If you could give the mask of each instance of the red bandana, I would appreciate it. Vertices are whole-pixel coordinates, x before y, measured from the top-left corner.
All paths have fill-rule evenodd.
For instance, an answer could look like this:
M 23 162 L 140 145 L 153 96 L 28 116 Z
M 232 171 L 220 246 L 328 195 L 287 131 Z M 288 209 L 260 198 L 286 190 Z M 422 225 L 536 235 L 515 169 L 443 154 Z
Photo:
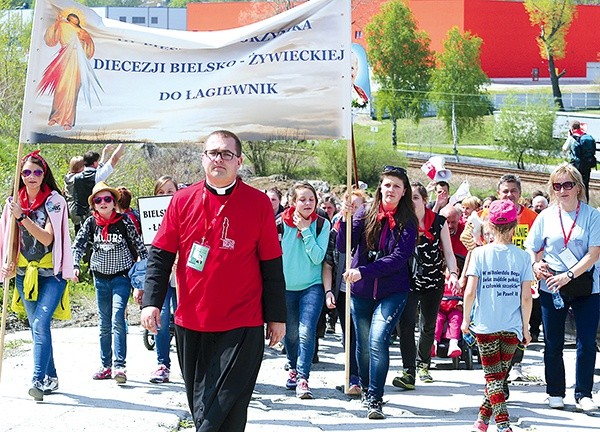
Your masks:
M 104 240 L 108 240 L 108 232 L 109 226 L 117 222 L 122 219 L 122 215 L 113 210 L 113 211 L 109 219 L 105 219 L 99 212 L 95 211 L 93 212 L 93 216 L 95 220 L 97 226 L 102 227 L 102 237 Z
M 29 206 L 29 199 L 25 185 L 19 191 L 19 200 L 23 213 L 29 216 L 33 211 L 43 206 L 46 200 L 50 195 L 51 191 L 47 184 L 42 184 L 38 193 L 33 203 Z
M 380 203 L 379 209 L 379 213 L 377 215 L 377 221 L 381 223 L 382 220 L 387 218 L 389 227 L 392 231 L 395 228 L 396 224 L 394 217 L 395 211 L 396 213 L 396 208 L 392 210 L 388 211 L 384 211 L 383 207 Z
M 297 228 L 293 220 L 293 216 L 296 209 L 293 205 L 283 211 L 281 215 L 283 222 L 287 225 L 293 228 Z M 311 223 L 315 221 L 318 217 L 317 213 L 314 211 L 309 217 Z M 300 230 L 298 230 L 297 235 L 299 239 L 302 235 Z
M 424 221 L 424 229 L 419 224 L 419 233 L 424 235 L 429 241 L 434 241 L 434 235 L 430 231 L 436 214 L 429 208 L 425 208 Z

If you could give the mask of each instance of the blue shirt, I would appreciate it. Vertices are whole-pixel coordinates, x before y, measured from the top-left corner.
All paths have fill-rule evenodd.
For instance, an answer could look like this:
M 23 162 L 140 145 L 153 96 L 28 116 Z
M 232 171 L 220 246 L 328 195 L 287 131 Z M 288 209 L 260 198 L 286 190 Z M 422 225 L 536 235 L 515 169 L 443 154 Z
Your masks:
M 295 291 L 303 290 L 317 284 L 322 284 L 322 264 L 324 260 L 329 240 L 330 224 L 329 220 L 324 220 L 323 227 L 317 238 L 316 231 L 317 222 L 316 220 L 311 223 L 308 229 L 304 230 L 299 238 L 298 235 L 298 229 L 290 226 L 283 223 L 284 230 L 281 242 L 283 267 L 286 285 L 286 290 Z
M 478 276 L 478 283 L 474 307 L 472 328 L 475 333 L 488 334 L 504 331 L 515 333 L 519 340 L 523 340 L 523 324 L 521 304 L 522 283 L 534 280 L 529 254 L 513 244 L 506 245 L 493 243 L 473 249 L 466 276 Z
M 543 249 L 543 258 L 550 268 L 557 272 L 564 272 L 570 269 L 562 261 L 559 256 L 565 245 L 565 237 L 568 237 L 568 247 L 577 260 L 581 260 L 585 255 L 590 247 L 600 246 L 600 212 L 594 208 L 582 202 L 575 222 L 576 210 L 569 212 L 562 211 L 559 219 L 559 206 L 554 204 L 541 212 L 536 219 L 530 230 L 524 245 L 526 250 L 537 252 Z M 596 264 L 592 293 L 600 293 L 598 266 Z M 540 281 L 539 287 L 542 291 L 549 292 L 545 281 Z M 570 237 L 571 226 L 573 228 Z

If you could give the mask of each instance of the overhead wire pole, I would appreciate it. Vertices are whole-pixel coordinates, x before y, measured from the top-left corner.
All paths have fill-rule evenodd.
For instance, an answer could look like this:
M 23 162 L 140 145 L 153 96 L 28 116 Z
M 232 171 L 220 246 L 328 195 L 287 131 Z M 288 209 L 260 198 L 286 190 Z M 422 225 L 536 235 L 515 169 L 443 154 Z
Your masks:
M 351 323 L 350 310 L 351 293 L 350 292 L 350 283 L 346 281 L 345 304 L 345 324 L 344 341 L 345 363 L 345 377 L 344 392 L 348 394 L 350 386 L 350 349 Z M 347 140 L 347 147 L 346 151 L 347 157 L 347 173 L 346 186 L 347 200 L 351 200 L 353 164 L 355 152 L 354 145 L 353 124 L 351 102 L 350 105 L 350 125 L 351 135 Z M 351 264 L 351 239 L 352 217 L 350 206 L 345 216 L 346 220 L 345 269 L 349 269 Z M 351 0 L 346 0 L 345 9 L 348 27 L 347 39 L 348 43 L 347 49 L 348 59 L 351 57 Z M 348 100 L 350 103 L 352 99 L 351 88 L 352 83 L 350 79 L 348 85 Z M 351 65 L 349 64 L 346 73 L 350 77 Z M 355 178 L 358 186 L 358 177 Z
M 2 366 L 4 355 L 6 322 L 8 310 L 9 292 L 9 288 L 11 277 L 6 275 L 3 282 L 3 294 L 2 315 L 0 327 L 0 380 L 1 382 L 2 370 Z M 13 217 L 9 217 L 10 220 L 7 251 L 6 249 L 2 265 L 6 268 L 6 265 L 14 259 L 16 231 L 16 221 Z M 23 144 L 20 140 L 19 142 L 16 161 L 13 189 L 13 196 L 14 198 L 18 197 L 18 193 L 20 173 L 20 162 L 22 155 Z

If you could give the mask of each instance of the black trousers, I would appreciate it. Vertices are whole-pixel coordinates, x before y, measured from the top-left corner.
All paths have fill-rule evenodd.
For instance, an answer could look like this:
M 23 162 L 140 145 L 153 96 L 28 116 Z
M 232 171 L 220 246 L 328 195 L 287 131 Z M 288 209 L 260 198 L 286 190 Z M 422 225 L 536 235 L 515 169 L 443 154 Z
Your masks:
M 224 332 L 199 332 L 176 326 L 176 339 L 179 362 L 184 380 L 189 405 L 197 432 L 244 432 L 247 420 L 247 411 L 260 368 L 264 351 L 264 326 L 236 329 Z
M 431 348 L 433 344 L 438 311 L 443 295 L 443 288 L 434 289 L 419 291 L 410 291 L 408 297 L 405 307 L 399 321 L 398 325 L 400 341 L 400 348 L 403 364 L 403 368 L 414 377 L 416 366 L 429 366 L 431 361 Z M 419 318 L 419 329 L 418 352 L 415 340 L 415 326 L 418 312 Z

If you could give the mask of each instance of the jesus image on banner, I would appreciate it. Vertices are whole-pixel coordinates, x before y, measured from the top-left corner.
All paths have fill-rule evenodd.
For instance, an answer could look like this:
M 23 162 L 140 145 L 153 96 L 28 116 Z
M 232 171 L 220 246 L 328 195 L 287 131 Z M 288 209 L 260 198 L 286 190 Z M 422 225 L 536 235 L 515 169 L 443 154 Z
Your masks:
M 44 38 L 46 44 L 51 47 L 60 44 L 60 49 L 50 64 L 46 67 L 38 88 L 38 95 L 46 93 L 53 95 L 52 108 L 49 117 L 48 126 L 58 125 L 66 130 L 72 129 L 75 123 L 78 96 L 81 88 L 85 98 L 91 107 L 91 96 L 92 90 L 97 96 L 96 87 L 101 88 L 89 61 L 94 54 L 94 43 L 89 33 L 82 26 L 82 13 L 76 10 L 65 10 L 58 14 L 56 21 L 47 29 Z

